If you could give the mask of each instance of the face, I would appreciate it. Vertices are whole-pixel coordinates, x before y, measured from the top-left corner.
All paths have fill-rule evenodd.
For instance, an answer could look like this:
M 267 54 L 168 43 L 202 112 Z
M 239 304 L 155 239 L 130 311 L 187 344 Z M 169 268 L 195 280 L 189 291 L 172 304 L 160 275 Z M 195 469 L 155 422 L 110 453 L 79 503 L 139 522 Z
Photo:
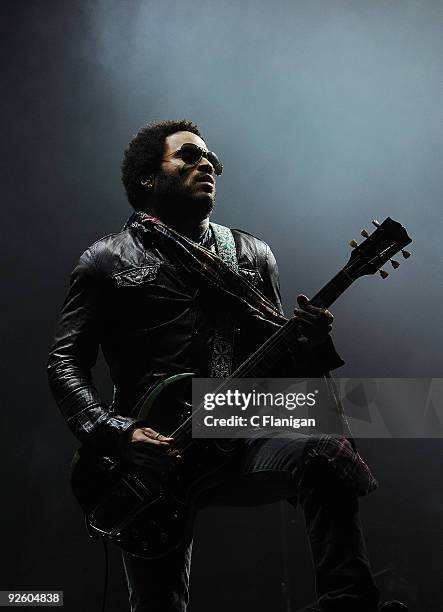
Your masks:
M 193 143 L 207 151 L 206 143 L 198 136 L 190 132 L 182 131 L 172 134 L 166 138 L 162 164 L 159 172 L 155 178 L 153 192 L 156 201 L 162 212 L 168 212 L 173 214 L 204 218 L 208 216 L 214 207 L 216 192 L 215 184 L 216 178 L 214 168 L 210 162 L 204 157 L 194 165 L 187 164 L 176 154 L 184 143 Z

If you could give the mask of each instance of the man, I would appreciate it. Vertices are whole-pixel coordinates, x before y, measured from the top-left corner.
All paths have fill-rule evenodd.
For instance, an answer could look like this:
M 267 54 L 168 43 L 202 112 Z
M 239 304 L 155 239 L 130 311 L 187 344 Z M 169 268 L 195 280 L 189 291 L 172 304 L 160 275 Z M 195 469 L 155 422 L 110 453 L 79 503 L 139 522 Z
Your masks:
M 122 166 L 123 180 L 129 201 L 135 210 L 122 232 L 101 238 L 83 253 L 73 274 L 48 364 L 50 386 L 69 427 L 82 443 L 140 465 L 151 465 L 156 451 L 160 457 L 174 440 L 138 421 L 132 408 L 154 382 L 168 375 L 180 372 L 197 372 L 201 376 L 215 375 L 212 368 L 220 305 L 213 288 L 204 286 L 201 266 L 200 277 L 182 270 L 173 242 L 179 242 L 189 256 L 211 254 L 213 266 L 220 248 L 209 220 L 216 198 L 216 177 L 223 169 L 216 155 L 209 151 L 197 127 L 189 121 L 167 121 L 144 126 L 128 145 Z M 320 610 L 331 612 L 374 612 L 379 594 L 371 576 L 359 521 L 357 497 L 376 488 L 368 468 L 344 438 L 281 434 L 270 438 L 245 441 L 229 473 L 229 486 L 222 497 L 216 489 L 207 503 L 261 504 L 286 498 L 295 506 L 297 497 L 303 509 L 315 567 Z M 184 612 L 187 606 L 191 543 L 165 558 L 148 560 L 123 552 L 132 612 Z M 334 349 L 329 334 L 333 317 L 329 312 L 312 306 L 306 297 L 300 294 L 295 312 L 299 334 L 290 355 L 277 372 L 317 376 L 343 364 Z M 245 232 L 232 229 L 239 288 L 245 284 L 239 277 L 246 278 L 258 291 L 251 297 L 275 319 L 282 313 L 276 262 L 267 244 Z M 233 360 L 238 364 L 270 334 L 243 311 L 235 334 Z M 116 390 L 111 408 L 105 405 L 94 386 L 90 371 L 101 345 Z

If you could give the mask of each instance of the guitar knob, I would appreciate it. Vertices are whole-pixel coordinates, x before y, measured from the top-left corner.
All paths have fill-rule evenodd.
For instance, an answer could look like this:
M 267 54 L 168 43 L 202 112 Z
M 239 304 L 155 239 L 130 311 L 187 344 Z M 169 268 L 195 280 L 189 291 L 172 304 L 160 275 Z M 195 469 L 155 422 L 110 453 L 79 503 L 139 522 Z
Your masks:
M 411 253 L 407 251 L 402 249 L 401 251 L 404 258 L 406 259 L 410 257 L 411 255 Z
M 365 238 L 369 237 L 369 234 L 367 230 L 366 229 L 362 229 L 360 233 L 362 237 L 363 236 Z
M 381 225 L 379 221 L 375 219 L 373 221 L 372 219 L 372 224 L 377 227 L 379 227 Z
M 391 259 L 390 262 L 393 268 L 396 269 L 400 266 L 400 263 L 398 261 L 394 260 Z
M 389 273 L 384 270 L 380 269 L 379 271 L 380 275 L 383 279 L 387 278 L 389 275 Z
M 352 248 L 356 248 L 358 245 L 357 241 L 353 239 L 354 240 L 351 240 L 349 244 Z

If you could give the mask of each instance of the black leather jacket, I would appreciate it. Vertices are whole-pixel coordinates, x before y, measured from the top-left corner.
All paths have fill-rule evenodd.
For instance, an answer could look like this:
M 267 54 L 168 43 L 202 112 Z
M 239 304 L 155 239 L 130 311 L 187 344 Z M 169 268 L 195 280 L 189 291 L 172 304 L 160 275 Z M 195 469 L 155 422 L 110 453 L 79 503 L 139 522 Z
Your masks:
M 84 443 L 90 443 L 104 452 L 116 452 L 139 421 L 130 413 L 137 401 L 157 379 L 169 374 L 186 371 L 196 372 L 202 376 L 209 376 L 208 365 L 210 361 L 216 304 L 191 280 L 159 250 L 150 234 L 146 233 L 134 213 L 121 233 L 104 236 L 83 253 L 71 276 L 69 292 L 65 301 L 47 366 L 49 382 L 56 401 L 73 433 Z M 240 271 L 282 311 L 280 298 L 277 266 L 273 254 L 266 243 L 243 231 L 233 230 Z M 302 353 L 305 369 L 308 361 L 312 377 L 343 364 L 330 340 L 313 354 L 308 348 Z M 100 344 L 115 387 L 113 406 L 107 406 L 102 400 L 92 380 L 91 369 L 95 364 Z M 238 364 L 264 341 L 260 331 L 249 327 L 245 321 L 236 329 L 235 356 Z M 278 376 L 296 375 L 295 366 L 291 363 L 291 371 L 279 369 Z

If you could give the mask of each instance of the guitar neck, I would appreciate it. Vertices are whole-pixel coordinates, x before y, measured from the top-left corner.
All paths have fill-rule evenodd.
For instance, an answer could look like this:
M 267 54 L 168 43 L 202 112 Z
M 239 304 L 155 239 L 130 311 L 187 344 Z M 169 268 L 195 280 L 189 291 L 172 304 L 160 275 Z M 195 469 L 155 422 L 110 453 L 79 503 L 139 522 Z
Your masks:
M 330 307 L 350 286 L 356 279 L 379 271 L 382 278 L 386 278 L 389 274 L 380 268 L 389 260 L 395 270 L 400 264 L 391 258 L 401 251 L 405 260 L 412 254 L 402 249 L 412 241 L 405 229 L 401 224 L 388 217 L 380 224 L 377 220 L 372 221 L 377 228 L 370 236 L 366 229 L 361 230 L 361 234 L 365 239 L 359 246 L 354 239 L 350 243 L 353 249 L 351 256 L 345 266 L 321 289 L 309 300 L 313 305 L 325 309 Z M 217 391 L 222 391 L 228 387 L 232 378 L 241 378 L 245 377 L 260 378 L 268 376 L 278 363 L 295 356 L 294 351 L 299 337 L 298 324 L 296 318 L 291 318 L 284 325 L 280 327 L 245 361 L 228 377 L 222 379 Z M 190 427 L 191 416 L 180 427 Z M 201 404 L 196 410 L 202 410 Z
M 329 308 L 349 287 L 354 281 L 344 270 L 340 270 L 324 287 L 311 298 L 311 303 L 315 306 L 322 308 Z
M 230 376 L 234 378 L 248 377 L 257 378 L 265 376 L 273 368 L 275 364 L 287 358 L 292 352 L 298 333 L 296 320 L 292 317 L 281 327 L 254 353 Z M 353 283 L 353 279 L 341 269 L 320 291 L 315 294 L 311 300 L 312 304 L 318 307 L 327 308 L 336 301 L 339 296 Z

